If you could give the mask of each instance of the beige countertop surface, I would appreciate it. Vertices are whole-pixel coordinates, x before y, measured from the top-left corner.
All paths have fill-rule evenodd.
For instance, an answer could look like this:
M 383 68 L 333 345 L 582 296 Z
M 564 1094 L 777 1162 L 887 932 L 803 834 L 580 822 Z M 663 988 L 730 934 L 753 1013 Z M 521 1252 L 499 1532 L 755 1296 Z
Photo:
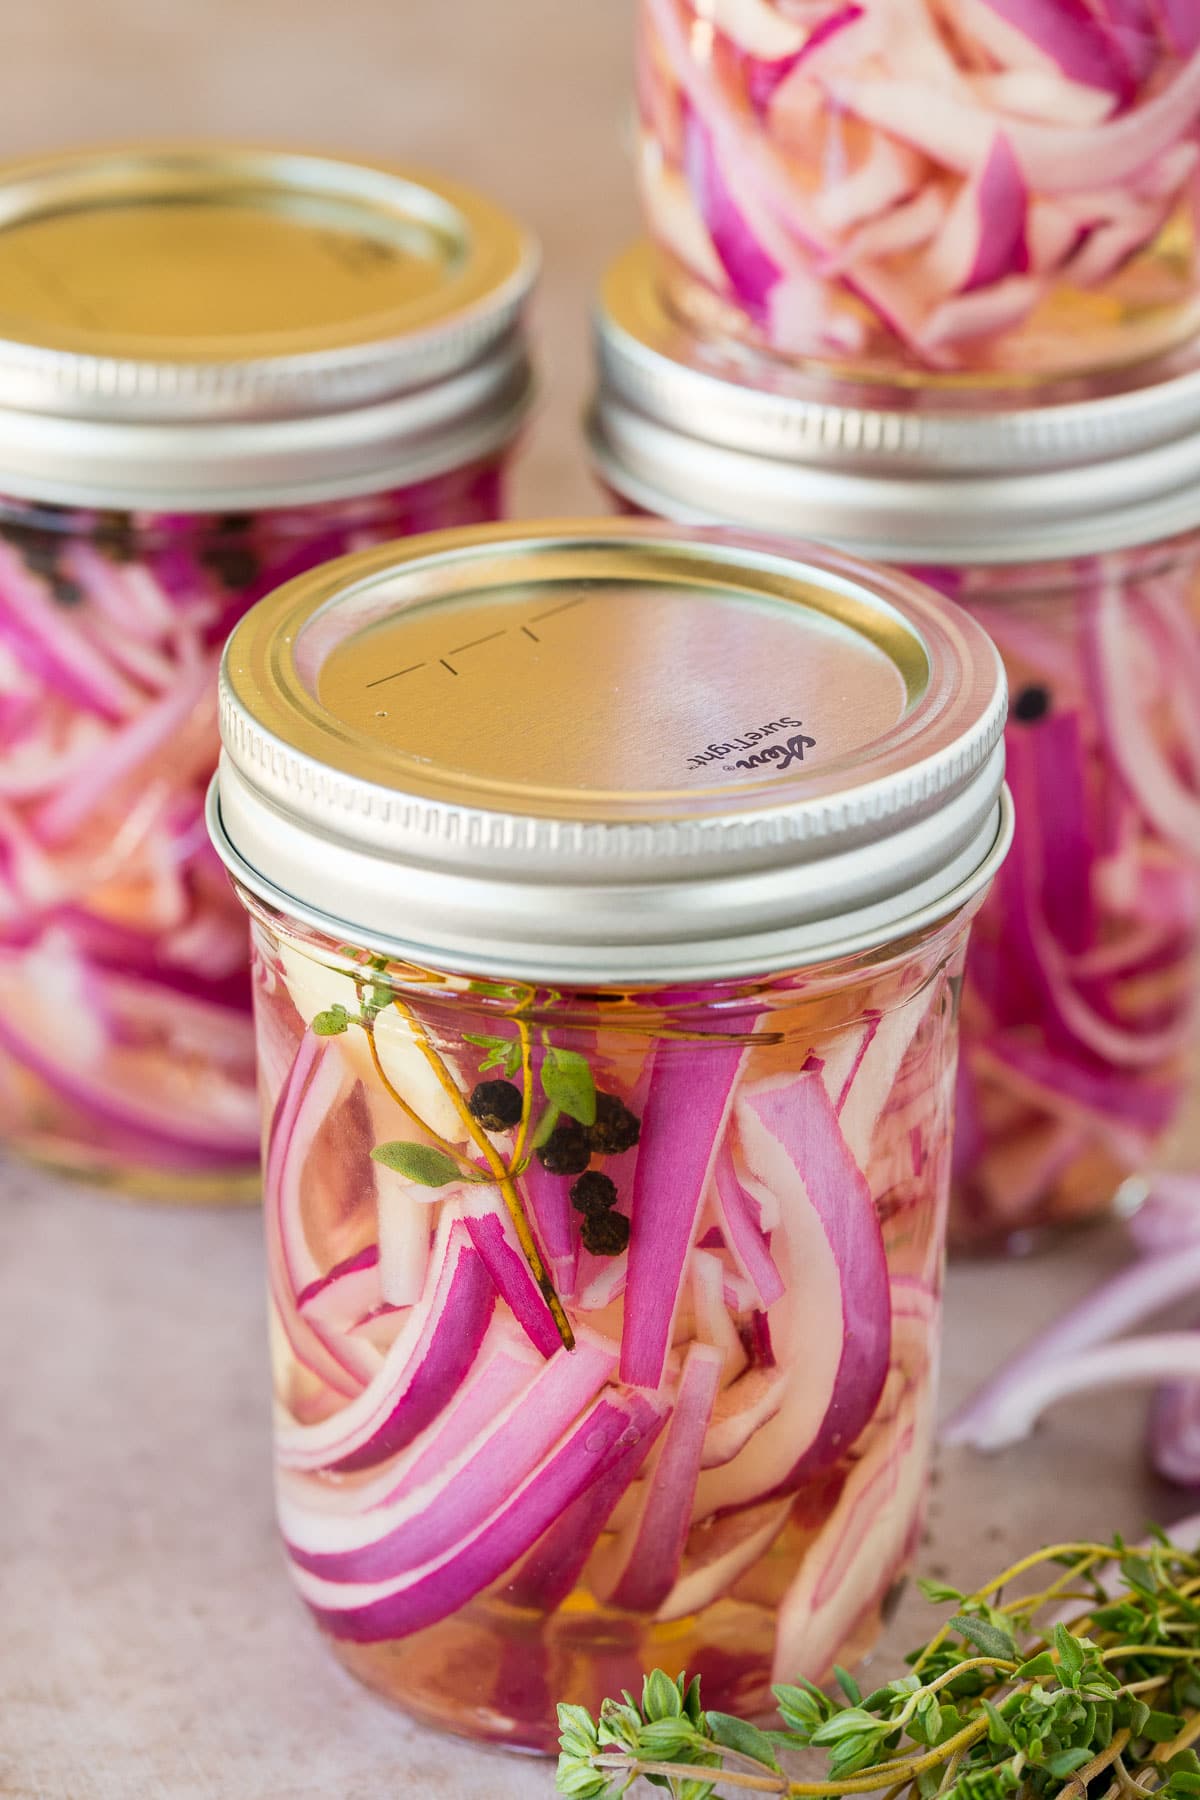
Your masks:
M 201 1213 L 125 1205 L 0 1162 L 0 1795 L 17 1800 L 537 1800 L 554 1789 L 549 1767 L 477 1751 L 414 1726 L 353 1684 L 328 1658 L 290 1593 L 271 1523 L 259 1220 L 251 1213 Z M 597 509 L 574 432 L 586 378 L 586 308 L 599 270 L 635 227 L 626 141 L 629 0 L 292 0 L 45 0 L 8 17 L 0 66 L 0 152 L 13 154 L 98 138 L 216 133 L 308 143 L 437 165 L 486 187 L 525 216 L 542 237 L 548 266 L 538 310 L 547 399 L 517 480 L 516 509 L 526 514 Z M 1151 1515 L 1168 1521 L 1189 1509 L 1183 1498 L 1150 1486 L 1140 1468 L 1138 1395 L 1060 1410 L 1034 1442 L 993 1461 L 955 1451 L 941 1460 L 922 1566 L 968 1584 L 1049 1535 L 1138 1530 Z M 950 1286 L 945 1402 L 950 1404 L 1120 1253 L 1109 1233 L 1019 1265 L 959 1267 Z M 907 1600 L 878 1659 L 911 1640 L 916 1608 Z

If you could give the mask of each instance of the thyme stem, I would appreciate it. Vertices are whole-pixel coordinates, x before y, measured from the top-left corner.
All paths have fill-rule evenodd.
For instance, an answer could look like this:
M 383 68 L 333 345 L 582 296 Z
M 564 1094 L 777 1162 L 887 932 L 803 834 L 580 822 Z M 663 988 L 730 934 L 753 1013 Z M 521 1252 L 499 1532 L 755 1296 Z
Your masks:
M 504 1200 L 530 1271 L 550 1310 L 563 1345 L 569 1350 L 574 1349 L 574 1334 L 542 1258 L 511 1173 L 470 1111 L 457 1085 L 412 1008 L 397 995 L 391 1002 L 408 1023 L 418 1046 L 439 1083 L 457 1111 L 470 1137 L 482 1155 Z

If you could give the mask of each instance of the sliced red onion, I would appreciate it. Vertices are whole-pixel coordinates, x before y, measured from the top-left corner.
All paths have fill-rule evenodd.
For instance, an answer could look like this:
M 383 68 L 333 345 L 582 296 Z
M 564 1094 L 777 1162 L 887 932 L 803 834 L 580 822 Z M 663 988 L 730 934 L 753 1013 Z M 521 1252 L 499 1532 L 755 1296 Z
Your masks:
M 467 1188 L 463 1204 L 466 1225 L 473 1243 L 497 1290 L 532 1343 L 547 1357 L 553 1357 L 562 1346 L 562 1339 L 546 1300 L 533 1279 L 497 1190 L 483 1187 Z
M 371 1583 L 391 1580 L 438 1557 L 478 1529 L 520 1483 L 524 1483 L 593 1400 L 616 1367 L 616 1347 L 610 1341 L 585 1332 L 570 1354 L 560 1351 L 476 1440 L 426 1482 L 364 1512 L 307 1511 L 280 1494 L 280 1523 L 290 1556 L 300 1567 L 334 1582 Z
M 1127 99 L 1133 91 L 1132 71 L 1108 25 L 1081 0 L 960 0 L 964 23 L 1003 67 L 1010 66 L 1032 51 L 1036 60 L 1046 59 L 1068 79 L 1081 85 L 1105 91 L 1117 99 Z
M 1092 663 L 1098 686 L 1097 703 L 1107 752 L 1147 816 L 1159 831 L 1190 858 L 1200 842 L 1200 792 L 1184 783 L 1159 744 L 1154 721 L 1136 707 L 1123 705 L 1124 676 L 1129 665 L 1130 630 L 1123 601 L 1114 578 L 1100 578 L 1086 616 Z M 1200 52 L 1195 65 L 1200 69 Z
M 334 1416 L 312 1425 L 281 1425 L 276 1432 L 276 1454 L 282 1468 L 350 1472 L 375 1466 L 405 1448 L 436 1418 L 466 1376 L 478 1354 L 493 1313 L 496 1290 L 469 1233 L 467 1222 L 448 1213 L 442 1221 L 425 1292 L 371 1383 Z
M 939 293 L 947 295 L 969 293 L 982 288 L 990 288 L 1012 276 L 1022 274 L 1029 266 L 1026 230 L 1028 195 L 1022 173 L 1007 135 L 998 131 L 981 166 L 963 185 L 924 264 Z
M 197 1104 L 190 1112 L 180 1110 L 148 1086 L 139 1089 L 113 1080 L 100 1061 L 82 1065 L 76 1062 L 82 1039 L 70 1049 L 53 1044 L 43 1033 L 35 1036 L 18 1006 L 13 1004 L 0 986 L 6 1004 L 0 1012 L 0 1049 L 18 1065 L 34 1074 L 49 1090 L 69 1105 L 81 1122 L 105 1135 L 106 1141 L 125 1146 L 140 1161 L 148 1155 L 168 1168 L 192 1165 L 198 1170 L 219 1170 L 255 1155 L 258 1138 L 252 1095 L 245 1095 L 247 1105 L 230 1105 L 227 1116 L 211 1116 Z M 230 1096 L 223 1092 L 219 1099 L 224 1104 Z
M 868 1185 L 849 1152 L 819 1070 L 792 1077 L 769 1078 L 740 1094 L 737 1107 L 738 1131 L 747 1168 L 778 1198 L 781 1224 L 772 1244 L 785 1284 L 786 1294 L 767 1313 L 777 1361 L 786 1385 L 778 1410 L 725 1466 L 705 1472 L 697 1488 L 696 1518 L 791 1491 L 836 1463 L 853 1445 L 878 1405 L 888 1367 L 891 1311 L 887 1264 L 879 1220 Z
M 779 1607 L 773 1680 L 790 1682 L 802 1677 L 818 1682 L 827 1678 L 839 1653 L 881 1606 L 915 1550 L 919 1536 L 927 1462 L 928 1423 L 918 1413 L 910 1393 L 904 1396 L 897 1414 L 873 1432 L 861 1458 L 852 1465 L 836 1505 L 804 1555 L 800 1570 Z
M 661 1384 L 686 1274 L 688 1254 L 729 1113 L 735 1083 L 745 1055 L 742 1046 L 717 1042 L 691 1048 L 686 1056 L 667 1039 L 656 1048 L 643 1117 L 631 1208 L 632 1219 L 621 1358 L 621 1379 L 631 1385 L 657 1389 Z
M 796 25 L 766 0 L 706 0 L 702 16 L 741 50 L 755 57 L 773 61 L 789 57 L 800 51 L 806 41 L 802 26 Z
M 612 1549 L 612 1578 L 600 1579 L 608 1605 L 638 1613 L 653 1613 L 665 1600 L 675 1582 L 688 1535 L 706 1436 L 719 1387 L 724 1359 L 720 1350 L 695 1342 L 688 1349 L 667 1430 L 656 1462 L 645 1484 L 642 1502 Z
M 786 1235 L 788 1215 L 797 1216 L 805 1204 L 812 1211 L 803 1228 L 811 1231 L 814 1218 L 832 1251 L 843 1299 L 842 1348 L 832 1396 L 819 1431 L 792 1472 L 791 1481 L 825 1467 L 850 1448 L 876 1408 L 886 1375 L 890 1338 L 891 1306 L 886 1255 L 870 1188 L 852 1154 L 817 1072 L 786 1081 L 765 1083 L 740 1098 L 737 1123 L 745 1155 L 758 1177 L 779 1195 Z
M 344 1333 L 381 1305 L 383 1298 L 380 1286 L 380 1255 L 378 1244 L 370 1244 L 309 1284 L 296 1298 L 296 1308 L 299 1313 L 333 1331 Z
M 546 1363 L 511 1320 L 498 1316 L 489 1328 L 478 1356 L 463 1385 L 431 1425 L 405 1450 L 372 1474 L 329 1482 L 319 1473 L 278 1470 L 277 1485 L 295 1507 L 308 1514 L 314 1511 L 348 1514 L 367 1511 L 401 1499 L 436 1478 L 490 1428 L 511 1403 L 526 1391 Z
M 937 982 L 928 982 L 918 995 L 909 995 L 904 1004 L 878 1017 L 869 1016 L 861 1022 L 863 1035 L 850 1069 L 834 1096 L 839 1127 L 847 1153 L 862 1170 L 869 1166 L 872 1140 L 879 1120 L 891 1098 L 899 1071 L 939 992 Z M 828 1081 L 834 1067 L 831 1063 L 825 1076 Z
M 69 630 L 43 586 L 8 546 L 0 543 L 0 619 L 6 640 L 21 658 L 28 648 L 37 664 L 31 671 L 42 677 L 65 698 L 113 721 L 130 716 L 137 708 L 137 692 L 98 651 L 86 643 L 80 635 Z
M 520 1185 L 560 1298 L 569 1300 L 575 1297 L 579 1244 L 573 1221 L 568 1182 L 563 1177 L 550 1174 L 535 1156 L 521 1178 Z
M 702 1469 L 719 1467 L 732 1461 L 752 1440 L 756 1432 L 777 1415 L 784 1401 L 788 1385 L 786 1374 L 775 1368 L 757 1366 L 748 1370 L 718 1395 L 702 1455 Z
M 64 843 L 92 818 L 99 809 L 111 801 L 113 791 L 141 769 L 148 760 L 162 755 L 166 746 L 179 735 L 198 710 L 210 704 L 211 670 L 202 663 L 186 677 L 177 676 L 172 689 L 158 700 L 147 705 L 118 730 L 113 732 L 81 773 L 41 805 L 33 815 L 33 827 L 44 842 L 55 845 Z
M 1184 1248 L 1200 1243 L 1200 1176 L 1159 1172 L 1148 1179 L 1144 1195 L 1129 1221 L 1128 1229 L 1135 1244 L 1143 1255 Z
M 674 1585 L 654 1615 L 659 1623 L 667 1623 L 700 1613 L 730 1591 L 741 1576 L 766 1555 L 787 1524 L 792 1508 L 791 1500 L 787 1499 L 741 1510 L 716 1521 L 692 1537 L 699 1540 L 694 1551 L 685 1556 Z
M 476 1531 L 436 1560 L 391 1582 L 340 1585 L 295 1568 L 296 1585 L 321 1624 L 336 1638 L 368 1642 L 400 1639 L 453 1614 L 517 1563 L 568 1507 L 609 1472 L 615 1462 L 659 1424 L 662 1415 L 651 1396 L 601 1397 L 543 1462 Z
M 769 295 L 780 279 L 782 270 L 764 248 L 732 194 L 715 151 L 711 133 L 695 112 L 689 111 L 685 125 L 685 171 L 713 246 L 737 296 L 753 315 L 761 316 Z
M 1173 47 L 1182 55 L 1191 56 L 1200 46 L 1200 18 L 1193 0 L 1153 0 L 1161 18 L 1166 34 Z
M 1176 1485 L 1186 1488 L 1200 1488 L 1200 1381 L 1166 1383 L 1155 1392 L 1151 1402 L 1149 1424 L 1149 1443 L 1151 1459 L 1158 1474 Z
M 729 1145 L 725 1143 L 718 1154 L 714 1175 L 714 1187 L 717 1204 L 730 1251 L 753 1289 L 758 1307 L 767 1309 L 782 1297 L 785 1285 L 771 1256 L 768 1237 L 754 1216 L 757 1209 L 739 1179 Z
M 1091 1351 L 1200 1289 L 1200 1246 L 1200 1242 L 1137 1261 L 1104 1284 L 1037 1337 L 946 1424 L 942 1435 L 946 1441 L 988 1449 L 1013 1441 L 1011 1421 L 1026 1418 L 1030 1429 L 1043 1405 L 1049 1404 L 1055 1395 L 1043 1385 L 1056 1368 L 1073 1369 Z M 1043 1402 L 1037 1398 L 1045 1391 L 1050 1397 Z
M 605 1473 L 569 1506 L 542 1537 L 503 1591 L 505 1600 L 515 1606 L 546 1614 L 553 1612 L 576 1590 L 600 1537 L 610 1522 L 615 1509 L 638 1477 L 670 1414 L 670 1404 L 663 1396 L 638 1396 L 648 1410 L 640 1436 L 612 1459 Z
M 1100 1344 L 1048 1364 L 1040 1364 L 1019 1380 L 1000 1379 L 992 1385 L 986 1414 L 969 1407 L 955 1424 L 955 1441 L 968 1441 L 981 1450 L 996 1450 L 1024 1439 L 1033 1429 L 1044 1410 L 1062 1399 L 1099 1388 L 1139 1385 L 1184 1377 L 1200 1380 L 1200 1332 L 1174 1332 Z
M 1194 51 L 1166 87 L 1148 101 L 1093 129 L 1061 129 L 1013 120 L 1009 130 L 1013 148 L 1028 185 L 1047 195 L 1121 186 L 1192 130 L 1200 97 L 1200 50 Z M 825 81 L 831 97 L 854 114 L 914 145 L 943 166 L 968 175 L 980 167 L 990 148 L 992 126 L 986 117 L 951 95 L 910 81 L 851 79 L 831 74 Z
M 425 1288 L 431 1253 L 434 1223 L 429 1202 L 437 1199 L 437 1191 L 419 1188 L 382 1164 L 374 1164 L 377 1217 L 377 1247 L 379 1299 L 396 1308 L 416 1304 Z
M 721 1355 L 723 1382 L 732 1381 L 745 1368 L 747 1359 L 744 1345 L 727 1307 L 725 1288 L 725 1272 L 722 1260 L 718 1255 L 697 1247 L 692 1252 L 690 1260 L 694 1333 L 696 1340 L 717 1349 Z

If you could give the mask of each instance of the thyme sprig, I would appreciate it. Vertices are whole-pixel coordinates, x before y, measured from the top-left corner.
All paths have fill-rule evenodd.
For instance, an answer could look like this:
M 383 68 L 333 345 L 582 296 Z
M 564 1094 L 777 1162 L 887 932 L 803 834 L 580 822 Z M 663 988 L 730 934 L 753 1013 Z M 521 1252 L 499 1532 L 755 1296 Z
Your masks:
M 429 1142 L 397 1141 L 375 1146 L 373 1159 L 423 1185 L 438 1189 L 455 1181 L 494 1183 L 502 1198 L 526 1262 L 552 1316 L 564 1348 L 574 1348 L 574 1334 L 534 1235 L 516 1180 L 527 1165 L 533 1106 L 532 1043 L 528 1015 L 538 991 L 521 983 L 502 987 L 489 983 L 473 983 L 471 992 L 510 1003 L 502 1016 L 513 1020 L 516 1040 L 474 1036 L 470 1041 L 487 1046 L 491 1065 L 502 1058 L 507 1073 L 510 1053 L 522 1077 L 522 1111 L 512 1156 L 507 1162 L 473 1115 L 455 1077 L 426 1028 L 410 1004 L 386 982 L 386 959 L 371 958 L 354 977 L 358 1014 L 338 1004 L 316 1015 L 311 1025 L 317 1036 L 338 1036 L 354 1026 L 364 1031 L 377 1080 L 400 1110 Z M 390 1006 L 400 1014 L 414 1043 L 461 1122 L 473 1152 L 467 1153 L 434 1130 L 393 1085 L 380 1057 L 375 1030 L 376 1018 Z M 552 1123 L 569 1106 L 577 1116 L 595 1118 L 595 1087 L 586 1061 L 575 1053 L 550 1049 L 548 1039 L 541 1079 L 547 1102 L 543 1120 L 534 1133 L 535 1145 L 546 1119 Z
M 1200 1760 L 1192 1747 L 1200 1738 L 1200 1560 L 1155 1533 L 1148 1547 L 1133 1552 L 1121 1541 L 1056 1545 L 1018 1562 L 971 1596 L 939 1583 L 921 1583 L 927 1600 L 956 1608 L 951 1620 L 907 1660 L 910 1672 L 864 1696 L 850 1674 L 838 1669 L 839 1700 L 805 1680 L 773 1688 L 784 1729 L 765 1731 L 751 1722 L 702 1708 L 699 1681 L 652 1672 L 640 1698 L 606 1699 L 596 1719 L 583 1706 L 561 1705 L 557 1791 L 573 1800 L 616 1800 L 643 1779 L 681 1800 L 708 1800 L 718 1793 L 775 1795 L 782 1800 L 840 1800 L 841 1796 L 881 1792 L 890 1800 L 1145 1800 L 1200 1800 Z M 812 1748 L 827 1752 L 825 1779 L 795 1780 L 780 1765 L 779 1752 Z M 1026 1594 L 1004 1600 L 1006 1590 L 1035 1570 L 1060 1571 Z

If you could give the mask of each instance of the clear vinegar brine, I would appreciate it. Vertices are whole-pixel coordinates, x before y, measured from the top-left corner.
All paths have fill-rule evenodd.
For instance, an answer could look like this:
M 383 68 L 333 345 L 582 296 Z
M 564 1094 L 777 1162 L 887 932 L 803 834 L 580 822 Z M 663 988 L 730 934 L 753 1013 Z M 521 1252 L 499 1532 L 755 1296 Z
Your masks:
M 258 1196 L 258 1118 L 246 927 L 204 829 L 204 795 L 218 756 L 216 666 L 228 631 L 258 598 L 292 576 L 342 553 L 423 530 L 492 520 L 503 513 L 503 476 L 530 387 L 518 319 L 535 258 L 517 226 L 482 200 L 427 180 L 313 156 L 214 145 L 203 149 L 94 151 L 1 169 L 0 279 L 8 298 L 0 380 L 0 1138 L 6 1147 L 128 1192 L 221 1202 Z
M 224 676 L 225 761 L 212 804 L 213 831 L 253 920 L 279 1520 L 293 1583 L 339 1659 L 408 1710 L 453 1730 L 527 1749 L 552 1749 L 558 1699 L 592 1704 L 655 1665 L 701 1673 L 713 1705 L 766 1713 L 772 1679 L 823 1675 L 867 1651 L 912 1560 L 920 1530 L 931 1432 L 963 962 L 969 925 L 1008 839 L 997 754 L 1004 686 L 991 646 L 923 589 L 826 556 L 798 563 L 735 541 L 598 525 L 452 534 L 342 563 L 267 600 L 230 641 Z M 888 863 L 854 794 L 870 767 L 893 795 Z M 313 783 L 293 757 L 363 782 L 358 828 L 335 784 Z M 830 705 L 838 674 L 857 678 L 857 706 Z M 247 747 L 261 731 L 281 749 L 271 765 Z M 450 706 L 458 736 L 430 736 Z M 338 827 L 315 860 L 316 829 Z
M 1029 6 L 986 0 L 925 1 L 639 0 L 638 74 L 641 202 L 670 304 L 706 335 L 749 342 L 780 361 L 806 362 L 885 380 L 1023 383 L 1132 363 L 1186 342 L 1200 321 L 1195 217 L 1200 106 L 1200 16 L 1193 5 L 1154 0 L 1044 0 Z

